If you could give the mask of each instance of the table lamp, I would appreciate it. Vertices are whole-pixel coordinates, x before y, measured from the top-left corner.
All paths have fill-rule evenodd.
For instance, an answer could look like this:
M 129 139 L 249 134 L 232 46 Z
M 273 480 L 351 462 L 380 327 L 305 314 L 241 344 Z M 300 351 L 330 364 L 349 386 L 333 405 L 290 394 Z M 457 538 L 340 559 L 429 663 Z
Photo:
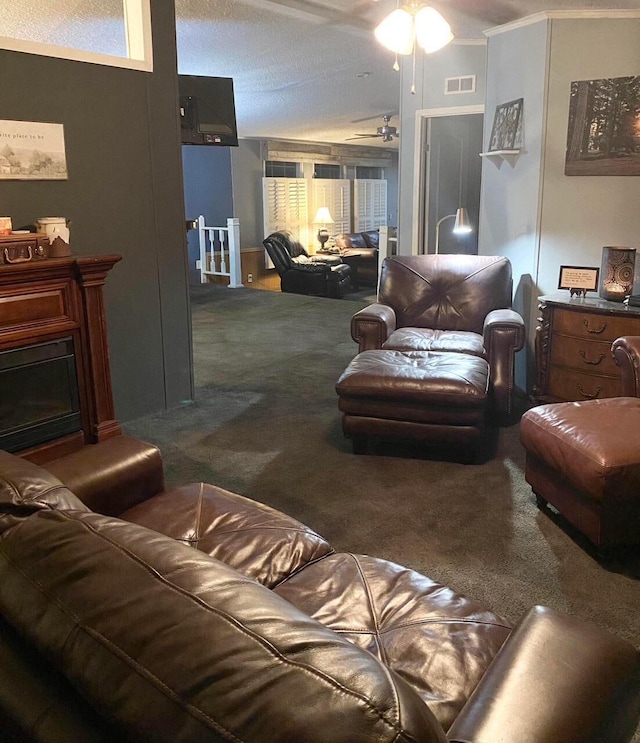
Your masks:
M 608 246 L 602 248 L 602 260 L 601 265 L 599 295 L 604 299 L 616 302 L 621 302 L 632 293 L 634 281 L 636 250 L 625 247 L 616 247 Z
M 331 215 L 327 206 L 322 206 L 318 208 L 313 223 L 321 226 L 318 230 L 317 237 L 320 244 L 320 251 L 324 250 L 324 247 L 329 238 L 329 233 L 325 225 L 333 224 L 334 220 Z

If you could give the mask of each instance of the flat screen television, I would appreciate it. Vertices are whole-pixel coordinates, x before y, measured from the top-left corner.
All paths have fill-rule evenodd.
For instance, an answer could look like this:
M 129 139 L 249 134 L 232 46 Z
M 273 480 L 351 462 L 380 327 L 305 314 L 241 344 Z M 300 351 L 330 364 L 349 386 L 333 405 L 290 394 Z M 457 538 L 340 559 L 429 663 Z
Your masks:
M 238 146 L 233 83 L 232 78 L 212 77 L 189 75 L 179 75 L 179 98 L 181 129 L 181 140 L 183 144 L 223 146 Z

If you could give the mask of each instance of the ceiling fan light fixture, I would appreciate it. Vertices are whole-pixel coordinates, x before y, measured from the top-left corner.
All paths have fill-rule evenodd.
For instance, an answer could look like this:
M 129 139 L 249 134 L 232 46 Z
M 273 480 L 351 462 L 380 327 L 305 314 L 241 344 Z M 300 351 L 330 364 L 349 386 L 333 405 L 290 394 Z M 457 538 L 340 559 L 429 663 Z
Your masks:
M 384 46 L 399 55 L 410 55 L 414 50 L 416 41 L 427 53 L 432 53 L 442 48 L 452 41 L 454 37 L 449 24 L 441 14 L 433 8 L 420 2 L 409 2 L 405 5 L 391 12 L 374 30 L 375 37 Z
M 414 43 L 413 20 L 413 14 L 404 8 L 398 8 L 391 13 L 375 28 L 374 33 L 377 40 L 384 46 L 397 54 L 404 55 L 410 55 L 413 50 Z
M 424 6 L 417 11 L 414 22 L 416 40 L 426 53 L 432 53 L 442 48 L 451 42 L 454 37 L 449 24 L 439 12 L 430 6 Z

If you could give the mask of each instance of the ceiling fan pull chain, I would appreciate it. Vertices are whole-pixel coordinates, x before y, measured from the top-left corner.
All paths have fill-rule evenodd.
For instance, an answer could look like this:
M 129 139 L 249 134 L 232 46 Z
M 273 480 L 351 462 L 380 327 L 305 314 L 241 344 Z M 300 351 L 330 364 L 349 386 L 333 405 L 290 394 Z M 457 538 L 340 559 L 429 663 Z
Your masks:
M 395 60 L 393 66 L 393 70 L 397 72 L 401 69 L 400 68 L 398 60 L 398 55 L 396 52 L 395 56 Z
M 415 83 L 416 58 L 416 45 L 414 44 L 413 52 L 412 71 L 412 81 L 410 93 L 414 96 L 416 92 Z

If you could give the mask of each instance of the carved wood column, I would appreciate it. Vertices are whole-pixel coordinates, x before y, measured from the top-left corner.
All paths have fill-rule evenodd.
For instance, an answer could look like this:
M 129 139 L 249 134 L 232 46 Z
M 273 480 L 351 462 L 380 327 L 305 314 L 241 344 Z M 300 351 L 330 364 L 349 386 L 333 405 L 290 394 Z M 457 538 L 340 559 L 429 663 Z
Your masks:
M 88 413 L 92 444 L 122 433 L 120 427 L 115 419 L 108 348 L 106 318 L 104 306 L 103 288 L 107 274 L 122 257 L 118 255 L 93 257 L 78 257 L 75 263 L 78 284 L 83 300 L 84 325 L 81 334 L 87 369 L 94 394 L 90 396 Z

